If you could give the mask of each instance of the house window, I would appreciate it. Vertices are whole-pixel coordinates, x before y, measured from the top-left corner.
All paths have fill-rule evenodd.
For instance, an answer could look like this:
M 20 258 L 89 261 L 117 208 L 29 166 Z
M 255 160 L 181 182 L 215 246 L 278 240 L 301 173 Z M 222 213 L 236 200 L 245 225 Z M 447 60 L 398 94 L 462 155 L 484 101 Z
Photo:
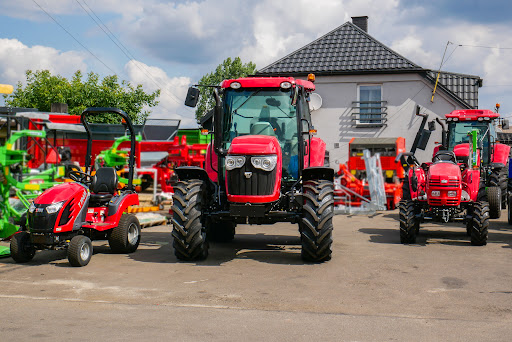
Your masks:
M 353 106 L 354 112 L 354 119 L 356 122 L 356 126 L 383 126 L 385 121 L 385 103 L 382 99 L 382 85 L 374 84 L 369 84 L 367 85 L 358 85 L 358 101 L 355 101 Z

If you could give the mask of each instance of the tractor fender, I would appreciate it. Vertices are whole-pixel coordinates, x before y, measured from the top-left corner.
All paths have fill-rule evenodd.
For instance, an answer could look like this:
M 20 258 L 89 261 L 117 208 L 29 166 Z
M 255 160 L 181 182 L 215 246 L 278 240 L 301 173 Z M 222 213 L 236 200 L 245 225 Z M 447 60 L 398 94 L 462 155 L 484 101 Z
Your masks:
M 118 222 L 122 215 L 126 210 L 129 206 L 135 205 L 139 205 L 139 199 L 137 194 L 133 192 L 126 192 L 117 197 L 118 198 L 113 197 L 108 206 L 107 217 L 107 221 L 112 222 Z
M 333 182 L 334 180 L 334 171 L 332 168 L 322 167 L 308 167 L 310 168 L 305 168 L 302 172 L 302 181 L 304 182 L 310 180 L 325 180 Z
M 509 158 L 510 152 L 511 147 L 507 145 L 498 143 L 499 144 L 495 144 L 493 153 L 492 162 L 493 163 L 498 163 L 503 164 L 503 166 L 507 164 Z
M 183 181 L 193 179 L 199 179 L 205 182 L 205 183 L 209 183 L 210 179 L 206 170 L 197 166 L 181 166 L 183 167 L 179 167 L 174 170 L 177 175 L 179 180 Z

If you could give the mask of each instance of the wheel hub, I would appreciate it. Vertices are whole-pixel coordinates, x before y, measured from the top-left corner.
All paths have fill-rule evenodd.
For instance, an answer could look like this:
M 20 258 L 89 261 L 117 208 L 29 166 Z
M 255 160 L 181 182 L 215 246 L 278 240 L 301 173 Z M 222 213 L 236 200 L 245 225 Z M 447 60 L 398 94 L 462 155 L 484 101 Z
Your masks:
M 136 224 L 133 223 L 129 225 L 128 232 L 128 241 L 131 245 L 135 245 L 138 239 L 139 234 L 138 231 Z

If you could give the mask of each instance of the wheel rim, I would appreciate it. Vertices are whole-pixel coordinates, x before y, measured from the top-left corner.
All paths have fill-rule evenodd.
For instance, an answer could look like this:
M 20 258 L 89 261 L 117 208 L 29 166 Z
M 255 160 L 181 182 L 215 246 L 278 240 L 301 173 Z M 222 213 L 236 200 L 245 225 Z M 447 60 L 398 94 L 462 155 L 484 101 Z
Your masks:
M 89 258 L 90 254 L 90 246 L 86 243 L 85 243 L 81 246 L 80 251 L 80 256 L 82 260 L 87 260 Z
M 131 245 L 135 245 L 137 242 L 139 235 L 137 224 L 133 223 L 128 227 L 128 241 Z

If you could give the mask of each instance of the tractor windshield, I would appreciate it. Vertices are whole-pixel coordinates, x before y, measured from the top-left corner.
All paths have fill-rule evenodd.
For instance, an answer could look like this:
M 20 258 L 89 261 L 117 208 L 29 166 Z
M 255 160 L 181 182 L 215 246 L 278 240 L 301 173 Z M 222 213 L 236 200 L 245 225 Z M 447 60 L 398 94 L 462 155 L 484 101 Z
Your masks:
M 464 143 L 468 143 L 470 138 L 467 133 L 470 132 L 474 129 L 478 129 L 478 141 L 481 141 L 483 149 L 482 154 L 482 159 L 485 163 L 488 159 L 489 155 L 490 137 L 495 135 L 494 125 L 490 122 L 472 121 L 464 121 L 460 122 L 453 122 L 449 123 L 448 130 L 449 137 L 448 138 L 449 149 L 453 150 L 454 146 L 458 144 Z
M 288 179 L 298 179 L 298 136 L 297 132 L 298 126 L 296 114 L 296 107 L 291 105 L 290 89 L 262 88 L 255 89 L 226 90 L 225 101 L 225 114 L 223 144 L 227 149 L 235 137 L 246 135 L 266 135 L 276 137 L 280 144 L 283 156 L 283 178 Z

